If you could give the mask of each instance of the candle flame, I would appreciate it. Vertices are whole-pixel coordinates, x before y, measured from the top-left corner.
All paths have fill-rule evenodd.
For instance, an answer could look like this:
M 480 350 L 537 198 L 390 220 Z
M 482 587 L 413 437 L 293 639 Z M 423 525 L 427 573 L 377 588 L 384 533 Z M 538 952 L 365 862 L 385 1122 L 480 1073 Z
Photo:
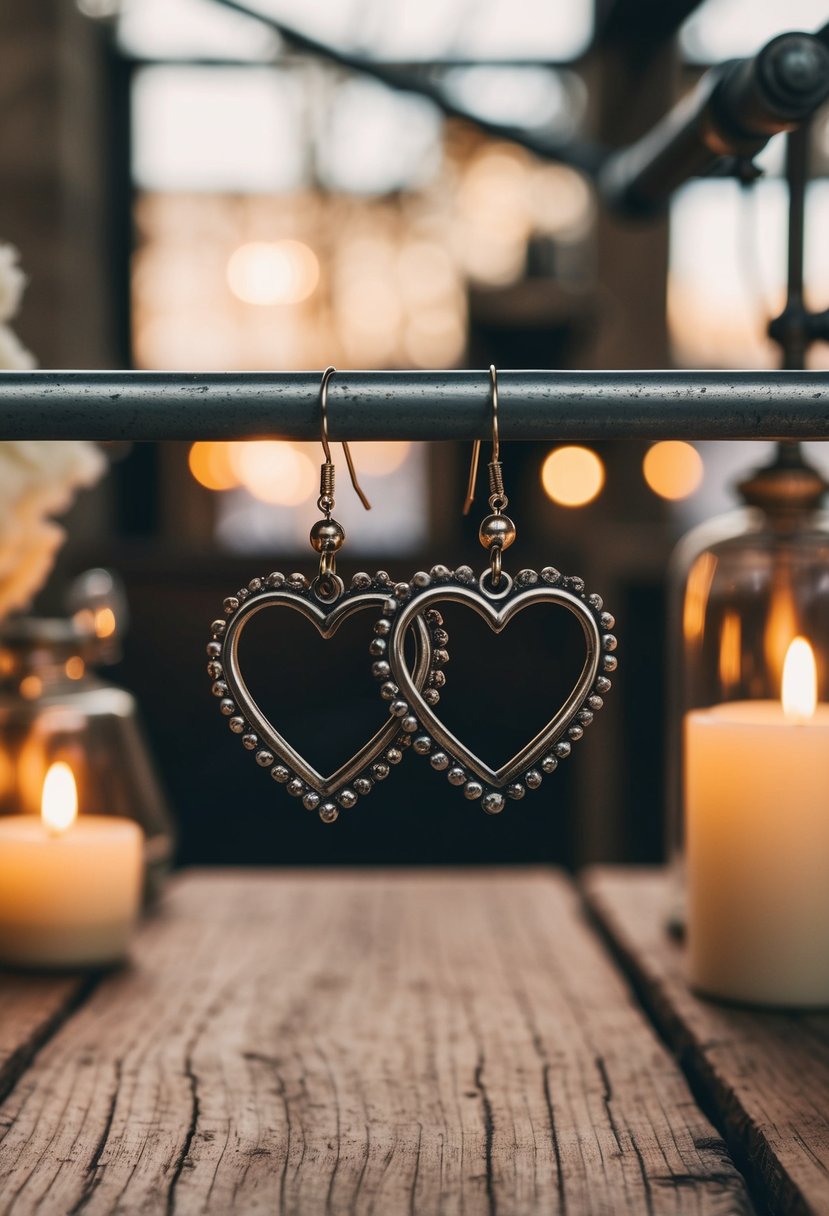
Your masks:
M 817 674 L 814 653 L 808 641 L 802 637 L 796 637 L 790 644 L 786 653 L 783 669 L 781 698 L 785 715 L 790 718 L 807 719 L 814 716 L 817 699 Z
M 76 783 L 71 767 L 64 762 L 54 762 L 48 770 L 43 785 L 41 805 L 41 815 L 43 823 L 51 833 L 62 834 L 71 826 L 77 815 L 78 804 Z

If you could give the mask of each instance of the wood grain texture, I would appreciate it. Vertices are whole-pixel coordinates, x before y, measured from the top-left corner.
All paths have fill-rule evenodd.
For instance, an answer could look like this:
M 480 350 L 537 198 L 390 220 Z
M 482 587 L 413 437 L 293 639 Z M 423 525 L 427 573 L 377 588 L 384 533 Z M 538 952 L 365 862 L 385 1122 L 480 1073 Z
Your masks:
M 43 1049 L 0 1109 L 0 1212 L 46 1216 L 163 1213 L 395 1216 L 444 1213 L 448 1216 L 588 1216 L 677 1213 L 747 1213 L 752 1210 L 741 1178 L 666 1049 L 657 1040 L 583 916 L 571 883 L 540 872 L 220 873 L 187 875 L 175 883 L 162 912 L 139 936 L 131 968 L 107 979 Z
M 0 969 L 0 1101 L 11 1090 L 22 1072 L 42 1045 L 79 1003 L 92 984 L 82 977 L 29 975 Z
M 697 999 L 685 984 L 682 946 L 663 929 L 669 901 L 668 881 L 663 871 L 598 869 L 584 875 L 584 889 L 589 902 L 664 1035 L 679 1054 L 686 1071 L 710 1103 L 735 1155 L 746 1167 L 771 1210 L 791 1216 L 802 1213 L 829 1213 L 829 1014 L 764 1013 Z

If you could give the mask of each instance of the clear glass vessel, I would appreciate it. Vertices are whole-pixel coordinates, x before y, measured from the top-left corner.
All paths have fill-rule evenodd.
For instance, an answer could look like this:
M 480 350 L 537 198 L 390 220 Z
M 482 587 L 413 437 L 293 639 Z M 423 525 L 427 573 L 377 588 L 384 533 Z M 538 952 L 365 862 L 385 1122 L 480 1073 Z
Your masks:
M 678 931 L 684 927 L 684 814 L 683 731 L 688 711 L 733 701 L 780 699 L 784 658 L 794 637 L 806 637 L 815 653 L 819 701 L 829 700 L 829 514 L 820 508 L 828 487 L 820 473 L 803 461 L 798 444 L 780 445 L 775 462 L 751 475 L 737 487 L 745 507 L 700 525 L 682 538 L 673 555 L 669 576 L 669 669 L 668 844 L 674 879 L 668 923 Z
M 44 780 L 49 767 L 58 760 L 70 764 L 77 785 L 79 812 L 84 815 L 113 815 L 134 819 L 145 833 L 146 898 L 154 897 L 171 861 L 174 843 L 170 816 L 138 724 L 134 698 L 124 690 L 103 682 L 91 665 L 106 659 L 113 642 L 108 618 L 103 618 L 103 632 L 96 632 L 92 613 L 78 612 L 73 619 L 20 618 L 5 623 L 0 631 L 0 814 L 39 813 Z

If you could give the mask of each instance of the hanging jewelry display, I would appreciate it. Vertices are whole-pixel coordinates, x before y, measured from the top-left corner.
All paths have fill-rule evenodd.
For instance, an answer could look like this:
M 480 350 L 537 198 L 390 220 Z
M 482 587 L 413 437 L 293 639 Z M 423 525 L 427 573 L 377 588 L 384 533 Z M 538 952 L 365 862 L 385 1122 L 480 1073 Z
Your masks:
M 387 572 L 355 574 L 347 591 L 336 570 L 336 556 L 345 541 L 344 528 L 332 515 L 335 503 L 335 467 L 331 457 L 327 418 L 328 382 L 335 369 L 329 366 L 324 373 L 320 389 L 321 439 L 323 454 L 318 505 L 323 517 L 311 527 L 310 543 L 319 556 L 319 573 L 311 580 L 301 573 L 284 574 L 278 571 L 252 578 L 248 584 L 223 601 L 224 615 L 212 622 L 207 669 L 221 714 L 260 767 L 269 771 L 272 779 L 328 824 L 337 819 L 340 808 L 349 809 L 389 775 L 390 767 L 400 762 L 412 739 L 395 716 L 386 718 L 354 755 L 331 774 L 322 774 L 293 746 L 259 706 L 246 683 L 240 664 L 239 643 L 245 627 L 258 612 L 275 609 L 295 611 L 313 623 L 324 639 L 331 639 L 345 619 L 359 612 L 381 609 L 402 586 L 394 587 Z M 428 682 L 433 693 L 446 634 L 435 627 L 425 615 L 411 621 L 414 644 L 413 671 L 407 673 L 409 684 L 419 694 Z M 384 617 L 375 624 L 370 650 L 373 656 L 373 674 L 383 682 L 383 698 L 394 701 L 399 690 L 389 682 L 390 669 L 385 655 L 390 624 Z M 371 508 L 359 485 L 348 445 L 342 445 L 354 488 L 366 510 Z
M 479 538 L 491 561 L 479 579 L 467 565 L 453 572 L 441 565 L 416 573 L 410 583 L 396 586 L 378 625 L 387 628 L 387 660 L 393 684 L 400 690 L 389 706 L 390 715 L 401 722 L 404 732 L 411 736 L 413 752 L 423 756 L 470 800 L 479 800 L 485 812 L 498 815 L 508 799 L 518 800 L 541 786 L 545 774 L 552 774 L 593 720 L 611 686 L 611 674 L 617 666 L 614 616 L 604 610 L 601 596 L 587 593 L 582 578 L 562 575 L 553 567 L 520 570 L 514 579 L 502 568 L 502 554 L 516 539 L 515 523 L 504 513 L 508 505 L 499 448 L 497 372 L 493 365 L 490 369 L 492 428 L 492 458 L 489 464 L 489 512 L 480 525 Z M 433 654 L 433 664 L 439 668 L 448 661 L 440 606 L 449 603 L 464 605 L 476 612 L 495 633 L 501 633 L 525 608 L 539 604 L 562 607 L 574 615 L 582 628 L 586 650 L 583 667 L 572 691 L 539 732 L 508 761 L 497 769 L 473 753 L 441 720 L 436 712 L 437 690 L 429 684 L 424 690 L 407 664 L 404 648 L 406 635 L 416 621 L 425 617 L 442 644 Z M 464 513 L 473 502 L 481 442 L 475 441 Z M 382 676 L 384 688 L 389 688 L 385 669 Z

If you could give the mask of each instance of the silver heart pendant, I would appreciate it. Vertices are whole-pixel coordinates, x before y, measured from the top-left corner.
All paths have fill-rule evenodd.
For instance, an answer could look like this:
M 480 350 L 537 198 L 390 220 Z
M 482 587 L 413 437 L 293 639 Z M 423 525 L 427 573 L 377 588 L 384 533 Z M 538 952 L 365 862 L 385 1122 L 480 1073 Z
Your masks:
M 350 588 L 331 601 L 319 596 L 316 588 L 303 574 L 284 575 L 278 571 L 256 579 L 224 601 L 225 618 L 212 622 L 207 668 L 220 711 L 245 748 L 254 754 L 255 761 L 308 810 L 317 810 L 323 822 L 334 822 L 341 808 L 349 809 L 389 774 L 390 766 L 400 762 L 412 736 L 393 715 L 382 723 L 356 753 L 333 773 L 322 774 L 300 754 L 265 714 L 249 690 L 240 666 L 239 643 L 246 624 L 262 610 L 295 611 L 313 623 L 323 638 L 330 639 L 345 619 L 361 611 L 389 610 L 393 588 L 390 577 L 382 570 L 375 575 L 355 574 Z M 407 669 L 408 685 L 419 695 L 425 684 L 441 676 L 433 660 L 446 640 L 444 631 L 431 627 L 423 615 L 411 621 L 415 648 L 413 672 Z M 397 688 L 388 684 L 387 639 L 393 626 L 387 614 L 375 623 L 371 651 L 374 657 L 373 674 L 389 686 L 383 694 L 389 701 L 397 696 Z
M 523 569 L 514 580 L 502 573 L 497 591 L 492 589 L 490 571 L 477 580 L 470 567 L 462 567 L 453 573 L 438 565 L 430 573 L 418 572 L 409 584 L 398 585 L 393 592 L 393 623 L 387 652 L 392 681 L 400 692 L 388 708 L 412 737 L 412 750 L 429 758 L 433 768 L 441 772 L 471 800 L 480 800 L 487 814 L 501 813 L 508 798 L 517 800 L 541 785 L 544 774 L 551 774 L 571 752 L 572 744 L 582 738 L 611 685 L 610 675 L 617 665 L 613 615 L 604 611 L 601 596 L 585 594 L 583 579 L 563 576 L 550 566 L 539 572 Z M 573 689 L 544 727 L 506 763 L 495 769 L 472 752 L 438 717 L 429 688 L 422 690 L 406 662 L 403 642 L 413 621 L 439 613 L 439 604 L 458 603 L 473 609 L 498 634 L 526 608 L 540 603 L 565 609 L 577 617 L 585 638 L 585 662 Z M 449 655 L 439 647 L 433 659 L 439 678 Z M 446 637 L 441 628 L 438 641 Z

